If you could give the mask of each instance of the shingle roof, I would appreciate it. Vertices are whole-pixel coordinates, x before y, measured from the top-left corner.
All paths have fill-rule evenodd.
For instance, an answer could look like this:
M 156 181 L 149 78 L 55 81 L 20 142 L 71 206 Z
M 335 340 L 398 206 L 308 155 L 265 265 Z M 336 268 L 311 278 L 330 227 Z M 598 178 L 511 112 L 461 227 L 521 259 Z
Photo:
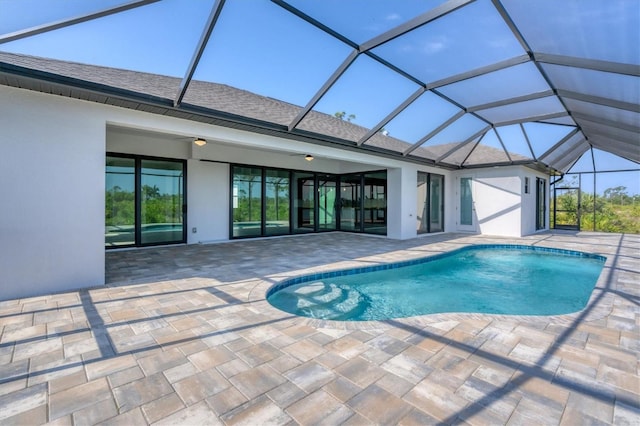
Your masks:
M 179 87 L 181 79 L 173 77 L 135 71 L 8 53 L 0 51 L 0 73 L 3 63 L 109 87 L 164 99 L 168 102 L 172 100 Z M 302 107 L 223 84 L 192 80 L 183 100 L 183 105 L 187 106 L 192 105 L 213 112 L 221 112 L 284 126 L 288 125 L 298 115 Z M 356 144 L 369 130 L 352 122 L 343 120 L 327 114 L 311 111 L 298 125 L 297 129 L 321 136 L 327 136 Z M 413 145 L 390 136 L 378 132 L 366 142 L 366 146 L 393 152 L 400 154 Z M 510 162 L 504 151 L 487 146 L 479 145 L 474 148 L 474 164 Z M 460 141 L 426 147 L 421 147 L 412 152 L 413 157 L 434 160 L 448 152 Z M 444 165 L 460 165 L 467 156 L 469 149 L 461 149 L 443 160 Z M 529 160 L 529 158 L 510 152 L 512 161 Z M 130 107 L 126 102 L 119 106 Z M 189 118 L 189 114 L 185 114 L 183 118 Z M 0 84 L 9 84 L 6 80 Z M 476 144 L 469 144 L 470 148 Z

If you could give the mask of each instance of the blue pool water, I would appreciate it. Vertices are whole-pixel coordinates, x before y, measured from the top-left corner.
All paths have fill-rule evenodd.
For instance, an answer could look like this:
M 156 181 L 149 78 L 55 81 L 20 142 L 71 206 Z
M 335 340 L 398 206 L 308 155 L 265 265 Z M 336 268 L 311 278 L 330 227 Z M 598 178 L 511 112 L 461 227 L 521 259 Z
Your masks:
M 556 315 L 577 312 L 585 307 L 604 265 L 605 257 L 579 252 L 526 246 L 484 245 L 467 247 L 445 254 L 396 264 L 325 273 L 291 279 L 271 288 L 267 294 L 267 300 L 278 309 L 297 315 L 315 318 L 352 321 L 379 320 L 448 312 L 485 313 L 515 315 Z

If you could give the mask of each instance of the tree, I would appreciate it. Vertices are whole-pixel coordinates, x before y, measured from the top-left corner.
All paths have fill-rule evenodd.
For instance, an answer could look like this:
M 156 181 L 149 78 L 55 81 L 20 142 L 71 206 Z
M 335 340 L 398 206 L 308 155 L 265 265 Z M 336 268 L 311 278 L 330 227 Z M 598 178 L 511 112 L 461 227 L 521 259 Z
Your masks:
M 604 197 L 613 203 L 615 200 L 619 201 L 620 205 L 624 204 L 625 199 L 629 198 L 629 197 L 626 191 L 628 187 L 622 186 L 616 186 L 618 187 L 609 188 L 604 191 Z
M 142 189 L 144 195 L 144 199 L 148 200 L 152 199 L 156 199 L 160 198 L 160 191 L 157 185 L 150 186 L 148 185 L 143 185 Z
M 334 113 L 335 114 L 333 115 L 341 120 L 346 120 L 347 122 L 351 122 L 351 120 L 355 120 L 356 119 L 356 115 L 355 114 L 351 114 L 347 115 L 348 114 L 344 111 L 341 111 Z

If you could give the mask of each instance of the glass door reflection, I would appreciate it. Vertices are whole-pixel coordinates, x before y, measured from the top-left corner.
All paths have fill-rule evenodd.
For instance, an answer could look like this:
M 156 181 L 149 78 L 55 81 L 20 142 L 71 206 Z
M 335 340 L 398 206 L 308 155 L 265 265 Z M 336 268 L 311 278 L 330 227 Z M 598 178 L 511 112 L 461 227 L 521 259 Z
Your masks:
M 417 222 L 417 234 L 428 233 L 429 229 L 428 225 L 429 221 L 429 217 L 428 186 L 428 173 L 422 172 L 418 172 L 417 177 L 417 212 L 416 216 Z
M 236 167 L 234 166 L 232 170 L 233 181 L 232 194 L 232 217 L 233 221 L 232 232 L 233 237 L 237 237 L 262 236 L 262 169 L 255 167 Z
M 364 190 L 363 209 L 364 221 L 363 219 L 364 232 L 382 235 L 386 235 L 387 231 L 387 171 L 364 173 Z
M 294 172 L 294 178 L 295 192 L 293 213 L 293 231 L 297 233 L 311 232 L 315 232 L 315 178 L 313 173 L 302 173 Z
M 440 175 L 430 174 L 429 177 L 429 232 L 440 232 L 444 231 L 443 217 L 444 209 L 444 205 L 443 201 L 444 197 L 444 177 Z
M 183 186 L 184 178 L 183 164 L 179 162 L 142 159 L 141 164 L 141 215 L 140 238 L 141 244 L 154 244 L 174 242 L 180 242 L 184 240 L 184 223 L 183 218 L 184 190 Z
M 337 178 L 333 176 L 318 176 L 318 230 L 337 230 L 337 208 L 336 204 L 337 200 Z
M 473 192 L 473 177 L 459 177 L 459 193 L 458 198 L 459 218 L 458 230 L 463 231 L 475 231 L 474 209 Z
M 361 175 L 356 175 L 354 176 L 343 176 L 340 187 L 341 204 L 340 215 L 340 229 L 347 231 L 361 231 Z
M 290 233 L 290 226 L 289 222 L 290 216 L 290 172 L 286 170 L 273 170 L 267 169 L 265 172 L 265 235 L 282 235 Z
M 105 247 L 114 247 L 135 245 L 136 241 L 135 235 L 136 213 L 135 185 L 136 187 L 135 158 L 124 158 L 113 156 L 107 156 L 106 161 L 105 226 Z

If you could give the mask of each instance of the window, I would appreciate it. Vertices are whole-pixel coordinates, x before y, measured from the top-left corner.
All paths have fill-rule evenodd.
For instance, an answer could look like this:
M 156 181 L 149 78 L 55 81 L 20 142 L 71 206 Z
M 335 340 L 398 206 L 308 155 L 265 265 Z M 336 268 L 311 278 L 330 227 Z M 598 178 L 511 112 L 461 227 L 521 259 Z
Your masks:
M 417 212 L 416 216 L 417 222 L 417 232 L 418 234 L 444 231 L 443 215 L 444 211 L 444 176 L 422 172 L 418 172 L 417 181 Z
M 106 160 L 105 223 L 105 244 L 106 248 L 181 243 L 186 242 L 186 227 L 184 222 L 186 179 L 186 162 L 182 160 L 174 160 L 115 154 L 108 154 Z
M 430 206 L 429 211 L 429 232 L 444 232 L 444 227 L 443 219 L 444 213 L 444 176 L 435 174 L 429 174 L 429 202 Z
M 387 231 L 387 170 L 381 171 L 344 175 L 340 176 L 340 230 L 386 235 Z
M 361 230 L 362 218 L 361 204 L 362 198 L 361 189 L 362 191 L 361 179 L 362 175 L 350 175 L 342 176 L 340 182 L 340 230 L 347 231 L 357 231 Z
M 136 232 L 135 228 L 136 222 L 136 172 L 135 159 L 108 156 L 106 160 L 105 225 L 105 243 L 107 247 L 131 246 L 136 244 Z
M 541 230 L 546 228 L 546 183 L 545 179 L 540 178 L 536 178 L 536 230 Z
M 338 226 L 338 177 L 334 175 L 317 175 L 317 191 L 318 196 L 317 200 L 318 204 L 317 208 L 318 226 L 318 231 L 327 231 L 336 230 Z
M 281 235 L 290 233 L 290 175 L 289 171 L 283 170 L 272 170 L 266 169 L 265 174 L 265 235 Z
M 293 232 L 298 233 L 311 232 L 315 231 L 315 196 L 316 192 L 314 188 L 315 186 L 315 177 L 314 173 L 296 172 L 293 175 L 294 186 L 295 190 L 293 214 Z
M 459 218 L 460 222 L 460 225 L 469 226 L 473 226 L 473 194 L 472 187 L 473 179 L 470 177 L 460 177 L 460 214 Z
M 233 227 L 232 232 L 233 237 L 239 237 L 262 236 L 262 169 L 255 167 L 233 167 L 232 169 L 232 212 Z
M 386 235 L 387 231 L 387 171 L 364 173 L 364 189 L 363 208 L 364 218 L 363 220 L 364 232 L 376 234 Z

